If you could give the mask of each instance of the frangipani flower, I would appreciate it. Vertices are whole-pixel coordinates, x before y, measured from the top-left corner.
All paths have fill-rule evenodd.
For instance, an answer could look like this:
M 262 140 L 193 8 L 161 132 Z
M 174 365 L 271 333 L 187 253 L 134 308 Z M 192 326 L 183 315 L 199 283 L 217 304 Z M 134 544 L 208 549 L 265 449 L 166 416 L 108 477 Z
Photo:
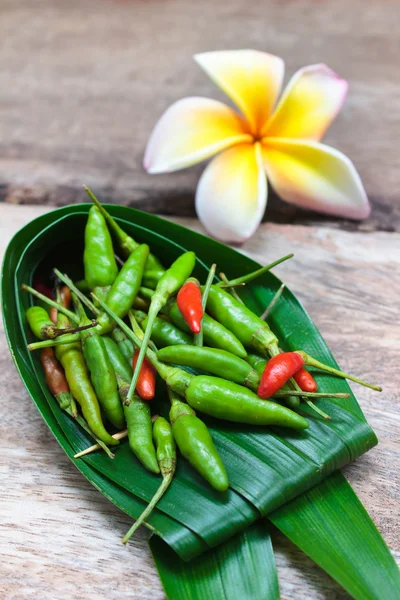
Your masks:
M 287 202 L 326 213 L 357 219 L 368 217 L 370 210 L 368 200 L 360 178 L 351 161 L 338 151 L 319 142 L 344 103 L 348 84 L 324 64 L 312 65 L 299 70 L 292 78 L 278 102 L 284 74 L 284 61 L 277 56 L 252 50 L 205 52 L 195 56 L 195 60 L 236 105 L 241 114 L 221 102 L 201 97 L 185 98 L 173 104 L 158 121 L 149 140 L 144 157 L 144 167 L 151 173 L 170 172 L 188 167 L 218 154 L 207 166 L 199 181 L 196 194 L 196 208 L 198 216 L 211 235 L 228 242 L 242 242 L 253 234 L 261 221 L 267 204 L 267 177 L 278 195 Z

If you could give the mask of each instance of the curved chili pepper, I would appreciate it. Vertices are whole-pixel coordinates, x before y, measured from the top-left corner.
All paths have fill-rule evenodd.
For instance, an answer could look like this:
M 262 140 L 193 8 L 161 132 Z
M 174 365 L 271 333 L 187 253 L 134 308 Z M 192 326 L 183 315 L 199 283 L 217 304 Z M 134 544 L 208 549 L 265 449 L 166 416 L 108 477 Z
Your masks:
M 137 381 L 136 386 L 136 391 L 142 400 L 148 401 L 154 398 L 155 392 L 156 378 L 155 371 L 153 367 L 146 357 L 144 358 Z M 136 367 L 139 355 L 139 349 L 135 349 L 132 361 L 132 368 L 135 369 Z
M 112 285 L 118 273 L 118 268 L 115 259 L 111 238 L 104 217 L 96 206 L 92 206 L 89 211 L 88 219 L 85 230 L 85 246 L 83 259 L 84 265 L 85 279 L 90 289 Z
M 123 230 L 98 200 L 93 193 L 88 187 L 84 186 L 84 188 L 101 213 L 115 237 L 118 244 L 122 252 L 126 258 L 138 248 L 139 244 Z M 165 271 L 165 270 L 159 260 L 154 255 L 149 254 L 146 265 L 145 277 L 148 279 L 146 285 L 150 282 L 155 285 Z
M 163 362 L 186 366 L 208 372 L 228 380 L 238 383 L 256 391 L 260 382 L 260 376 L 254 368 L 249 363 L 238 357 L 224 350 L 206 347 L 199 347 L 191 345 L 176 345 L 174 346 L 165 347 L 157 352 L 157 358 Z
M 239 302 L 228 293 L 215 285 L 211 285 L 207 304 L 207 308 L 212 315 L 238 338 L 244 346 L 252 347 L 259 352 L 264 353 L 271 348 L 277 350 L 278 341 L 276 337 L 272 332 L 267 324 L 253 313 L 249 308 Z
M 194 409 L 219 419 L 235 422 L 259 425 L 275 425 L 300 430 L 306 429 L 309 425 L 307 420 L 290 409 L 271 401 L 261 399 L 252 391 L 232 382 L 215 377 L 201 375 L 192 378 L 185 392 L 185 397 L 189 405 Z
M 157 474 L 160 471 L 152 438 L 152 425 L 150 407 L 148 403 L 144 401 L 135 393 L 129 403 L 127 399 L 129 388 L 129 382 L 124 379 L 117 371 L 116 376 L 118 384 L 118 389 L 123 407 L 128 433 L 129 445 L 132 451 L 141 463 L 150 471 Z
M 284 384 L 304 365 L 304 361 L 300 355 L 294 352 L 284 352 L 273 357 L 269 360 L 262 375 L 260 384 L 257 391 L 259 398 L 269 398 L 274 395 L 274 393 L 281 389 Z
M 124 317 L 132 307 L 140 287 L 147 259 L 149 255 L 149 248 L 146 244 L 142 244 L 130 255 L 113 283 L 105 299 L 106 304 L 120 317 Z M 109 316 L 103 312 L 98 318 L 99 327 L 98 329 L 99 333 L 105 333 L 110 331 L 113 327 L 113 323 Z
M 225 467 L 221 459 L 206 425 L 197 417 L 195 412 L 191 407 L 172 396 L 173 399 L 170 414 L 173 436 L 181 453 L 200 474 L 212 487 L 218 491 L 223 492 L 227 490 L 229 486 L 228 478 Z
M 160 311 L 166 304 L 171 296 L 178 291 L 186 280 L 191 274 L 195 265 L 196 257 L 194 252 L 189 251 L 178 257 L 167 271 L 166 271 L 159 280 L 154 294 L 151 299 L 148 316 L 148 320 L 146 328 L 134 372 L 128 396 L 129 401 L 136 387 L 136 384 L 149 342 L 154 321 Z
M 302 391 L 307 392 L 316 392 L 318 388 L 317 384 L 314 378 L 307 370 L 302 367 L 292 376 Z
M 106 349 L 102 337 L 93 329 L 81 332 L 81 337 L 83 349 L 83 354 L 90 373 L 91 380 L 99 402 L 103 409 L 106 417 L 116 428 L 123 429 L 125 423 L 123 411 L 118 393 L 117 383 L 114 371 L 107 355 Z M 85 325 L 89 320 L 86 315 L 82 305 L 76 296 L 72 294 L 73 302 L 79 316 L 81 325 Z
M 177 305 L 192 333 L 197 334 L 201 332 L 201 322 L 203 317 L 202 296 L 199 282 L 193 278 L 189 278 L 178 292 L 176 301 Z
M 204 314 L 202 322 L 203 336 L 205 344 L 209 346 L 222 349 L 228 351 L 241 358 L 245 358 L 247 354 L 243 345 L 236 336 L 223 325 L 205 313 Z M 169 316 L 175 325 L 184 331 L 190 333 L 190 329 L 184 319 L 177 305 L 174 301 L 167 309 Z
M 73 396 L 77 401 L 81 407 L 83 415 L 91 430 L 97 438 L 109 445 L 118 445 L 119 442 L 112 437 L 105 429 L 101 417 L 100 407 L 91 383 L 79 341 L 68 344 L 64 344 L 56 347 L 56 357 L 61 363 L 64 369 L 66 378 Z
M 153 423 L 153 437 L 156 445 L 157 459 L 163 479 L 162 483 L 148 505 L 127 533 L 122 539 L 122 542 L 125 543 L 129 540 L 137 529 L 150 514 L 168 488 L 173 478 L 176 466 L 176 451 L 174 439 L 171 426 L 165 418 L 158 416 Z

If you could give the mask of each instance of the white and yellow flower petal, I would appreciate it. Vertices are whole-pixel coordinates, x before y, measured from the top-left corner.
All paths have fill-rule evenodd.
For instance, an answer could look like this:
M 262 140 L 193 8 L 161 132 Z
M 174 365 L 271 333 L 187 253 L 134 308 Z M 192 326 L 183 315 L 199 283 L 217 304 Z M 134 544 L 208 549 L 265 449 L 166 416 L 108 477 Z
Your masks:
M 262 151 L 268 178 L 272 186 L 280 197 L 287 202 L 309 209 L 353 219 L 362 219 L 368 217 L 370 210 L 368 199 L 360 178 L 353 164 L 347 157 L 337 150 L 316 142 L 304 142 L 271 138 L 264 143 Z
M 267 53 L 253 50 L 233 50 L 229 51 L 217 51 L 198 54 L 193 57 L 215 83 L 233 100 L 247 120 L 254 135 L 258 134 L 271 115 L 281 88 L 284 74 L 284 63 L 281 58 Z
M 170 106 L 157 123 L 151 135 L 146 148 L 144 159 L 144 167 L 150 173 L 158 173 L 169 172 L 185 168 L 202 161 L 232 145 L 251 140 L 246 124 L 242 117 L 231 108 L 220 102 L 211 99 L 196 97 L 189 97 L 181 100 Z
M 226 242 L 240 243 L 244 241 L 254 233 L 258 226 L 264 213 L 267 201 L 267 186 L 260 145 L 256 144 L 241 144 L 225 151 L 211 161 L 200 178 L 196 193 L 196 210 L 200 220 L 211 235 Z
M 262 132 L 262 136 L 296 139 L 321 140 L 327 129 L 340 110 L 345 100 L 348 88 L 347 82 L 323 64 L 309 66 L 299 70 L 292 78 L 285 90 L 270 121 L 264 128 Z

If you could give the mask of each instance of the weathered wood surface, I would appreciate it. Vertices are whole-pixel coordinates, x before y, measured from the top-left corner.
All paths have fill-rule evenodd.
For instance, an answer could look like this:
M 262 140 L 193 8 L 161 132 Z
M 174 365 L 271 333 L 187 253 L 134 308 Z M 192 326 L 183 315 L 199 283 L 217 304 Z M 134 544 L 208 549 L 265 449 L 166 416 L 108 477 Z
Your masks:
M 189 2 L 182 0 L 113 1 L 109 0 L 2 0 L 0 7 L 0 198 L 11 203 L 68 204 L 85 200 L 82 183 L 92 186 L 102 199 L 129 204 L 154 212 L 193 216 L 193 194 L 202 166 L 166 176 L 149 176 L 142 169 L 142 158 L 146 142 L 157 119 L 172 102 L 187 95 L 202 95 L 223 99 L 222 95 L 192 60 L 192 55 L 200 51 L 249 47 L 276 53 L 285 59 L 287 78 L 303 65 L 325 62 L 350 81 L 349 98 L 341 114 L 327 135 L 326 142 L 345 152 L 354 162 L 362 177 L 373 207 L 371 218 L 360 225 L 306 213 L 271 197 L 266 217 L 276 222 L 325 222 L 329 226 L 393 231 L 400 229 L 400 154 L 398 150 L 400 123 L 399 33 L 400 3 L 393 0 L 342 0 L 254 1 L 242 0 Z
M 128 548 L 120 545 L 120 538 L 130 524 L 129 519 L 100 495 L 76 470 L 58 446 L 30 400 L 12 362 L 2 329 L 0 335 L 0 460 L 1 476 L 0 499 L 0 599 L 5 600 L 65 600 L 91 600 L 95 598 L 111 600 L 156 600 L 165 598 L 146 543 L 146 532 L 141 528 Z M 381 382 L 385 390 L 381 395 L 357 386 L 357 397 L 380 441 L 379 446 L 345 469 L 345 473 L 394 553 L 400 558 L 399 511 L 399 481 L 400 451 L 398 440 L 399 363 L 400 359 L 398 312 L 400 252 L 400 235 L 395 233 L 352 233 L 326 228 L 265 224 L 243 248 L 244 252 L 263 262 L 291 251 L 295 252 L 295 257 L 279 269 L 279 274 L 303 302 L 322 332 L 343 368 L 367 379 Z M 280 534 L 272 532 L 283 600 L 343 600 L 348 597 L 339 586 Z M 46 207 L 23 207 L 2 206 L 0 250 L 2 255 L 10 237 L 25 223 L 46 211 Z M 197 221 L 179 218 L 180 223 L 201 231 Z

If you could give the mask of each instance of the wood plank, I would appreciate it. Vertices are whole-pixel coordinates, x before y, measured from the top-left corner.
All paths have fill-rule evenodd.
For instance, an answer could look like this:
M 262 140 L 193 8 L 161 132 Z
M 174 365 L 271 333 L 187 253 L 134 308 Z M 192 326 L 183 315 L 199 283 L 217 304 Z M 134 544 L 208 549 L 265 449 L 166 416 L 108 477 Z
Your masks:
M 163 594 L 146 542 L 147 533 L 141 528 L 128 547 L 120 545 L 120 538 L 130 525 L 130 520 L 107 501 L 79 474 L 58 446 L 27 395 L 8 353 L 4 332 L 0 329 L 0 436 L 2 440 L 0 504 L 0 597 L 6 600 L 29 600 L 39 597 L 45 600 L 91 600 L 95 597 L 113 600 L 163 598 Z M 380 442 L 378 446 L 345 469 L 345 473 L 394 553 L 400 560 L 399 509 L 398 499 L 400 454 L 398 440 L 398 414 L 400 377 L 398 366 L 400 360 L 399 329 L 396 307 L 400 291 L 398 278 L 393 277 L 400 267 L 400 235 L 392 233 L 352 233 L 326 228 L 266 224 L 241 248 L 245 253 L 264 263 L 292 250 L 296 257 L 280 267 L 278 273 L 302 301 L 319 327 L 343 368 L 371 380 L 378 380 L 385 389 L 380 396 L 364 388 L 354 387 L 362 407 Z M 330 578 L 280 534 L 273 532 L 282 597 L 287 600 L 321 600 L 327 598 L 344 599 L 348 597 Z M 46 207 L 26 207 L 2 206 L 0 249 L 1 255 L 13 233 L 25 223 L 46 211 Z M 201 232 L 198 222 L 190 219 L 172 219 Z
M 307 213 L 271 197 L 266 216 L 268 220 L 278 222 L 317 223 L 350 228 L 398 230 L 400 221 L 398 190 L 400 186 L 400 155 L 397 150 L 400 133 L 400 82 L 398 74 L 400 4 L 392 0 L 339 0 L 335 2 L 306 0 L 291 2 L 231 0 L 218 3 L 208 0 L 190 3 L 180 0 L 153 0 L 145 2 L 99 0 L 52 0 L 22 1 L 3 0 L 1 4 L 0 39 L 2 66 L 0 77 L 0 197 L 10 203 L 68 204 L 85 200 L 82 183 L 92 186 L 102 199 L 136 206 L 154 212 L 192 216 L 194 191 L 202 166 L 170 175 L 150 176 L 142 169 L 142 158 L 146 142 L 157 119 L 172 102 L 188 95 L 201 95 L 225 99 L 190 58 L 197 52 L 214 49 L 250 47 L 278 54 L 285 59 L 287 79 L 301 66 L 324 61 L 350 82 L 350 93 L 344 109 L 326 137 L 326 142 L 340 149 L 353 160 L 361 175 L 373 206 L 372 218 L 360 225 Z

